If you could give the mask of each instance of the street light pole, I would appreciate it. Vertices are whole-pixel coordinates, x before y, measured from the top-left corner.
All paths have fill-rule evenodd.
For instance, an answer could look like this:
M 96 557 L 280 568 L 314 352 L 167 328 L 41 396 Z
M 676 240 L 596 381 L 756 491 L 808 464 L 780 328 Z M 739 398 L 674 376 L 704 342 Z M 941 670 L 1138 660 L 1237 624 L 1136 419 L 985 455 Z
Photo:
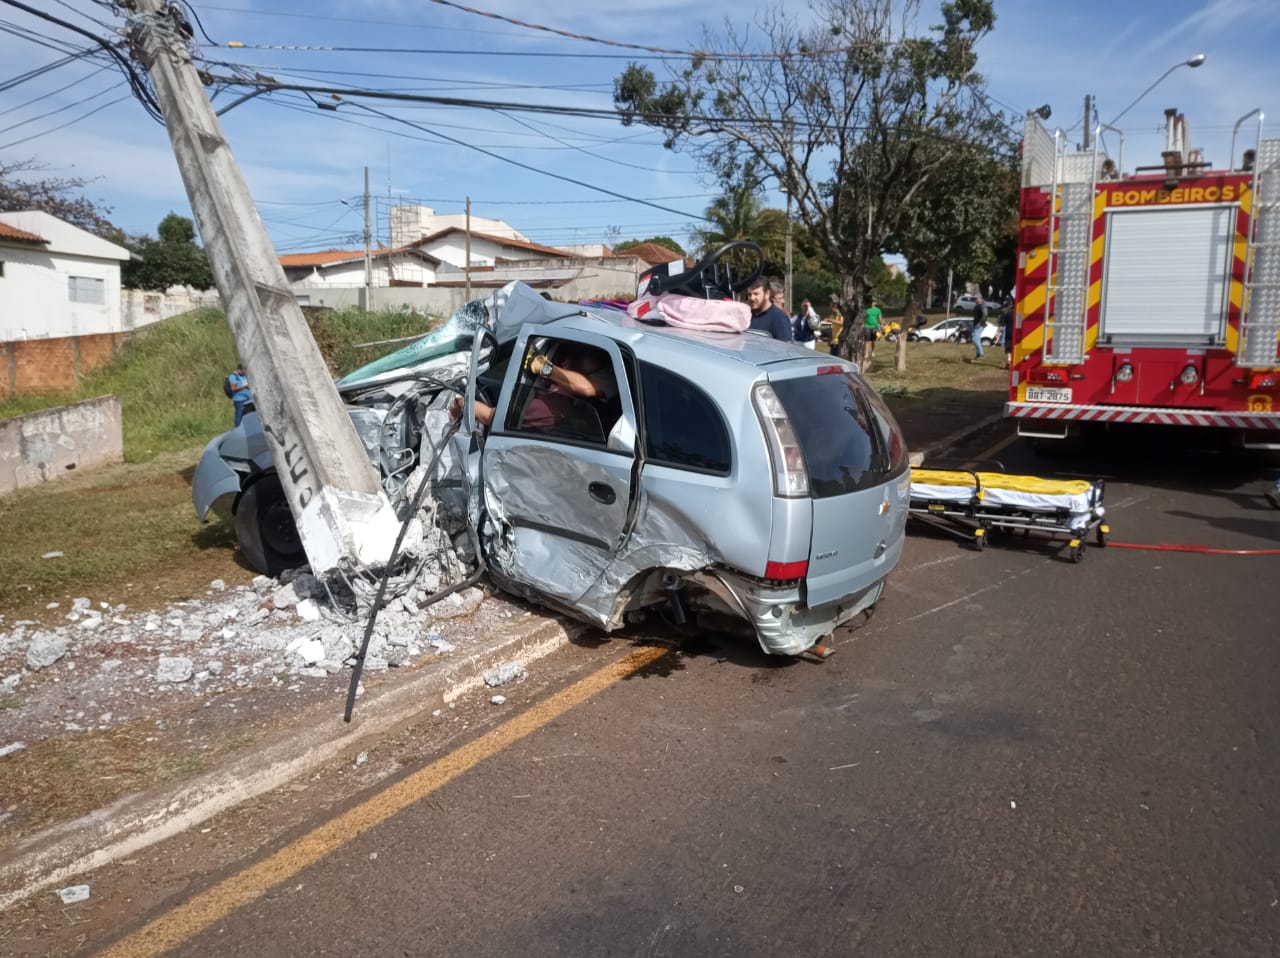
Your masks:
M 1109 122 L 1108 126 L 1115 126 L 1118 121 L 1122 117 L 1167 77 L 1178 68 L 1185 66 L 1195 69 L 1203 64 L 1206 58 L 1205 54 L 1197 54 L 1187 60 L 1174 64 L 1159 77 Z

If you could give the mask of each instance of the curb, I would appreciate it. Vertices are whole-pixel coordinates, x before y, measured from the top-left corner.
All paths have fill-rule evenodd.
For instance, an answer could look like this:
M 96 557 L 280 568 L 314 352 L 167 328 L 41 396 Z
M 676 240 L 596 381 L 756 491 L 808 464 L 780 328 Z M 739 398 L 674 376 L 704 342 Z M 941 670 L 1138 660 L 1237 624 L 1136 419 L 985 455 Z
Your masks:
M 909 465 L 914 468 L 922 466 L 926 459 L 936 456 L 942 456 L 972 436 L 1004 420 L 1003 412 L 990 415 L 944 437 L 923 450 L 909 452 Z
M 60 824 L 21 840 L 0 859 L 0 911 L 51 885 L 111 863 L 193 827 L 222 812 L 307 773 L 370 740 L 389 735 L 484 684 L 483 672 L 510 661 L 524 666 L 565 646 L 580 629 L 567 630 L 559 620 L 538 617 L 511 630 L 483 649 L 423 672 L 379 694 L 361 697 L 354 723 L 348 726 L 327 714 L 324 721 L 282 730 L 231 763 L 186 781 L 127 796 L 76 820 Z

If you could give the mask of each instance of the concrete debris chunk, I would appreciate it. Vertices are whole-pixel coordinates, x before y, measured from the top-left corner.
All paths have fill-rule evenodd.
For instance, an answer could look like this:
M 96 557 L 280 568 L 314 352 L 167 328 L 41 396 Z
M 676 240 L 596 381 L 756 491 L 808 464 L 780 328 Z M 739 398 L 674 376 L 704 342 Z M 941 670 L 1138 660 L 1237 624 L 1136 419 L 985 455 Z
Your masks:
M 182 683 L 190 680 L 194 673 L 194 665 L 190 658 L 183 656 L 160 656 L 156 674 L 156 681 L 162 683 Z
M 0 748 L 0 758 L 25 750 L 27 745 L 23 742 L 15 742 Z
M 260 595 L 264 594 L 276 585 L 276 581 L 268 576 L 262 575 L 258 575 L 252 581 L 251 586 L 254 592 Z
M 29 668 L 37 670 L 51 666 L 61 659 L 67 654 L 69 647 L 69 641 L 64 637 L 48 632 L 37 632 L 33 637 L 27 651 L 26 662 Z
M 319 621 L 321 617 L 321 613 L 319 608 L 315 602 L 310 597 L 298 602 L 295 610 L 299 617 L 305 621 Z
M 520 680 L 526 677 L 527 673 L 518 663 L 510 662 L 501 664 L 493 669 L 486 671 L 483 676 L 486 685 L 490 687 L 500 687 L 513 681 Z
M 506 697 L 500 694 L 490 697 L 490 703 L 494 705 L 503 705 L 506 701 Z
M 272 594 L 271 601 L 272 606 L 278 610 L 293 608 L 299 603 L 299 596 L 291 584 L 280 587 Z
M 63 904 L 73 904 L 85 901 L 90 898 L 90 886 L 86 884 L 70 886 L 58 890 L 58 894 Z
M 226 590 L 226 584 L 224 580 L 220 579 L 211 580 L 210 587 L 214 592 L 221 592 Z
M 52 551 L 43 554 L 41 558 L 46 560 L 51 559 L 64 557 L 65 553 L 61 551 Z
M 79 597 L 73 600 L 72 609 L 73 612 L 84 612 L 90 609 L 92 605 L 91 600 L 86 597 Z

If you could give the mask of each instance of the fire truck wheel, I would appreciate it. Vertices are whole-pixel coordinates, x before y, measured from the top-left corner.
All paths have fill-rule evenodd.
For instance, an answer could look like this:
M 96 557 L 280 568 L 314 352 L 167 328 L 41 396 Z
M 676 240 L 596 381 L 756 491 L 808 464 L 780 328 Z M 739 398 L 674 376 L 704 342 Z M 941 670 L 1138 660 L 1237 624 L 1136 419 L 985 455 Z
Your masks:
M 235 524 L 238 541 L 247 562 L 254 570 L 274 577 L 286 570 L 306 564 L 307 560 L 292 514 L 277 475 L 273 471 L 250 485 L 242 494 L 236 506 Z

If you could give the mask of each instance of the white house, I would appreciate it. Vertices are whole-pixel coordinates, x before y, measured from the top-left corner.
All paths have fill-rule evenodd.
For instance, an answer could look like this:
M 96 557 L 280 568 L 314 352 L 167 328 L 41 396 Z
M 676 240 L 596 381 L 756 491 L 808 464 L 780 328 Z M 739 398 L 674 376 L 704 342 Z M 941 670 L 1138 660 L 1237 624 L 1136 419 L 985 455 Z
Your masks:
M 280 255 L 280 262 L 291 285 L 296 290 L 339 288 L 356 288 L 365 286 L 364 250 L 325 250 L 316 252 Z M 383 248 L 370 251 L 372 286 L 377 288 L 431 286 L 435 281 L 440 259 L 414 246 L 394 249 Z
M 500 266 L 523 260 L 552 259 L 570 260 L 571 254 L 561 249 L 541 245 L 527 240 L 478 232 L 474 228 L 470 233 L 470 254 L 469 265 L 467 256 L 468 236 L 466 229 L 454 226 L 446 228 L 415 241 L 412 246 L 431 255 L 441 262 L 462 269 Z
M 405 205 L 391 207 L 389 222 L 392 247 L 406 246 L 430 235 L 452 228 L 465 230 L 469 224 L 466 213 L 438 214 L 433 208 L 423 205 Z M 468 220 L 471 231 L 527 242 L 529 238 L 504 221 L 473 215 Z
M 117 333 L 125 331 L 122 321 L 120 265 L 132 255 L 125 249 L 41 211 L 0 212 L 0 342 Z

